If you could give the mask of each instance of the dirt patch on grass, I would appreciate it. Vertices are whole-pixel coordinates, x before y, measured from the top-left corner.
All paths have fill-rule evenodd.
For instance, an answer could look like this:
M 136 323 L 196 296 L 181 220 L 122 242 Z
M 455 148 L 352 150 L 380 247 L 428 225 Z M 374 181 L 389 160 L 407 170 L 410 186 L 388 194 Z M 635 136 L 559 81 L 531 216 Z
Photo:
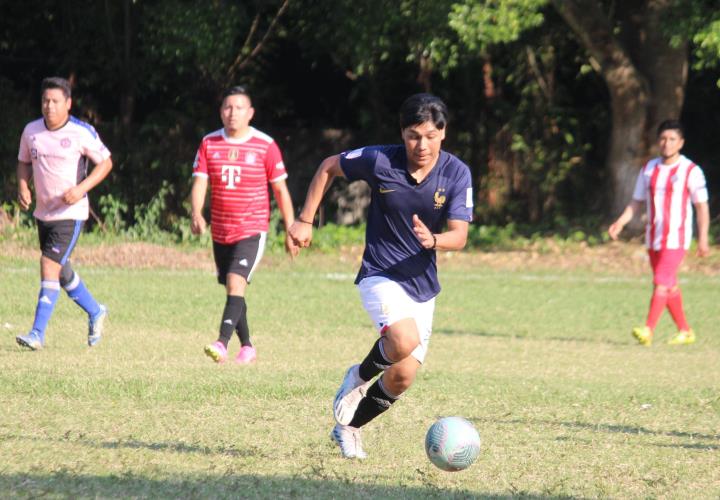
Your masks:
M 562 246 L 544 243 L 542 250 L 532 249 L 517 251 L 483 251 L 439 252 L 438 259 L 439 267 L 482 268 L 516 270 L 555 270 L 559 271 L 584 270 L 603 273 L 640 275 L 650 272 L 646 252 L 642 244 L 618 242 L 594 247 L 577 244 Z M 191 249 L 164 246 L 139 242 L 128 242 L 103 245 L 80 245 L 73 254 L 73 261 L 80 265 L 131 268 L 142 268 L 199 269 L 213 271 L 214 265 L 211 249 Z M 359 265 L 362 253 L 362 247 L 354 247 L 337 254 L 326 255 L 311 251 L 301 257 L 302 261 L 309 262 L 320 270 L 328 269 L 349 263 Z M 700 259 L 690 252 L 682 264 L 681 272 L 689 272 L 706 275 L 720 275 L 720 250 L 716 250 L 709 258 Z M 3 255 L 36 260 L 40 256 L 37 249 L 28 245 L 6 240 L 2 242 Z M 262 265 L 289 265 L 289 259 L 284 255 L 266 254 Z

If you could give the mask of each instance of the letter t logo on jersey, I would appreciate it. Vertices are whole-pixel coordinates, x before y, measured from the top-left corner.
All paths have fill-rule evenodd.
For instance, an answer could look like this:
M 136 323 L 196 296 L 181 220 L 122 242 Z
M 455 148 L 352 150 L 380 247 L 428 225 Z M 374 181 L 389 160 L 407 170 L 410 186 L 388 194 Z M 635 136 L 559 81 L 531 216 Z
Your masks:
M 223 165 L 221 172 L 221 181 L 227 183 L 227 189 L 236 189 L 235 185 L 240 183 L 241 166 Z

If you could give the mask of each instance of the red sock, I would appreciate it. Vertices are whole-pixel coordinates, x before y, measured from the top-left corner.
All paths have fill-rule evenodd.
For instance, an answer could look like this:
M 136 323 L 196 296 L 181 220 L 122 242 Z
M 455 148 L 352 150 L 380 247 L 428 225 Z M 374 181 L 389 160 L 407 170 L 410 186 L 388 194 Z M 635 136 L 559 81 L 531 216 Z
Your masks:
M 647 327 L 654 331 L 660 317 L 668 302 L 668 295 L 665 290 L 661 291 L 656 289 L 653 294 L 650 303 L 646 324 Z
M 689 327 L 684 312 L 681 292 L 678 288 L 676 291 L 668 294 L 667 299 L 667 307 L 679 331 L 688 331 Z

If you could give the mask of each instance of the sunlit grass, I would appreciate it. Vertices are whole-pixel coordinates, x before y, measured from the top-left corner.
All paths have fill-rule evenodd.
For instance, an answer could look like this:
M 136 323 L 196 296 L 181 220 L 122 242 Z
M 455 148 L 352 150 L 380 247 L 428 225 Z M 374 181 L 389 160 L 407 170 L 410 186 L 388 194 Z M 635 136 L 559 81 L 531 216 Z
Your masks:
M 430 353 L 414 387 L 385 415 L 365 428 L 364 439 L 370 458 L 362 463 L 342 460 L 327 436 L 333 424 L 329 404 L 346 367 L 364 356 L 375 337 L 352 282 L 356 265 L 328 255 L 290 263 L 266 261 L 248 291 L 250 322 L 260 361 L 254 366 L 214 365 L 201 353 L 204 344 L 215 339 L 224 294 L 209 272 L 193 270 L 90 268 L 80 269 L 91 290 L 111 309 L 107 334 L 98 348 L 85 347 L 86 318 L 65 296 L 60 300 L 49 329 L 47 349 L 34 353 L 19 350 L 13 338 L 31 325 L 38 282 L 35 262 L 0 257 L 0 496 L 121 497 L 353 497 L 546 496 L 711 498 L 720 495 L 720 369 L 717 304 L 720 281 L 716 277 L 685 276 L 683 284 L 689 318 L 700 337 L 696 345 L 678 348 L 663 344 L 673 328 L 666 315 L 660 323 L 658 343 L 650 349 L 635 346 L 628 333 L 631 327 L 643 321 L 649 293 L 648 278 L 580 272 L 499 271 L 448 264 L 440 270 L 444 289 L 439 298 Z M 436 470 L 423 455 L 424 431 L 438 416 L 462 415 L 475 423 L 484 442 L 480 458 L 468 471 L 452 474 Z M 239 348 L 235 337 L 230 354 Z

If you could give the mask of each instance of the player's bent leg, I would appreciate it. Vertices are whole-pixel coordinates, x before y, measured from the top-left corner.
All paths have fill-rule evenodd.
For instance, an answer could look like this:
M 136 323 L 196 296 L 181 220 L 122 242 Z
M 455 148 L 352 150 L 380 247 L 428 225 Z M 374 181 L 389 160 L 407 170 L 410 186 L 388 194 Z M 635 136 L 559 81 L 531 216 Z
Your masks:
M 412 356 L 408 357 L 392 366 L 373 384 L 368 388 L 365 396 L 360 401 L 353 417 L 349 423 L 350 427 L 360 428 L 390 408 L 412 384 L 415 378 L 420 362 Z

